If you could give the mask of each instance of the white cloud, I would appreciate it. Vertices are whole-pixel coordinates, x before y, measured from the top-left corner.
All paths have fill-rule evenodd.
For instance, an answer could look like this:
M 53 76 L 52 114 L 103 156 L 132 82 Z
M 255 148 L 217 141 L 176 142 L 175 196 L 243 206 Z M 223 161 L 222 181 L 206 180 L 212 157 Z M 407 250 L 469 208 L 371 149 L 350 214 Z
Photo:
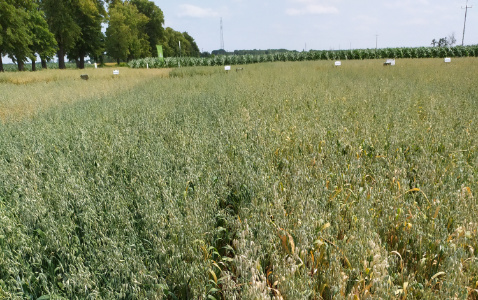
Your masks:
M 188 4 L 187 4 L 180 5 L 180 11 L 178 14 L 179 17 L 186 17 L 203 18 L 216 17 L 221 16 L 219 12 L 210 8 L 203 8 L 196 6 Z
M 293 16 L 308 15 L 333 14 L 337 14 L 340 11 L 334 6 L 323 2 L 327 2 L 328 1 L 314 0 L 292 0 L 293 3 L 296 3 L 295 7 L 286 9 L 286 14 Z

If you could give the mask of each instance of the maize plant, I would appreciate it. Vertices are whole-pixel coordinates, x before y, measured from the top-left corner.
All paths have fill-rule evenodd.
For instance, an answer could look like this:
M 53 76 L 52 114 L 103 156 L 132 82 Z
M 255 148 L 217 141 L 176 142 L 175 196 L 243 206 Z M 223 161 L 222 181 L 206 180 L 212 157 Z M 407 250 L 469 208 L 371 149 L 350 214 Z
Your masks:
M 415 58 L 476 57 L 478 54 L 478 44 L 473 46 L 439 47 L 398 48 L 370 49 L 339 50 L 319 51 L 313 50 L 306 52 L 290 52 L 259 55 L 253 55 L 249 54 L 243 55 L 218 56 L 205 58 L 181 57 L 183 58 L 171 57 L 161 60 L 158 58 L 146 58 L 129 61 L 130 68 L 170 68 L 178 66 L 214 66 L 235 65 L 250 64 L 279 61 L 305 61 L 328 60 L 351 60 L 374 59 L 397 58 Z

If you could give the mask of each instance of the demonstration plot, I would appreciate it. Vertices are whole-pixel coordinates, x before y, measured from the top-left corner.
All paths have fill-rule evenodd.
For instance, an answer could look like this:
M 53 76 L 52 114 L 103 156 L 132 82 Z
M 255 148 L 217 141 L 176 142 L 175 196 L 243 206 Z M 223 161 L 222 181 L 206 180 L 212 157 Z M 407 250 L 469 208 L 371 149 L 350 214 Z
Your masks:
M 81 71 L 58 81 L 15 84 L 3 79 L 0 89 L 24 105 L 34 103 L 30 117 L 3 121 L 0 132 L 0 248 L 0 297 L 50 298 L 229 299 L 264 299 L 399 298 L 475 299 L 478 279 L 478 181 L 478 116 L 477 59 L 455 59 L 447 64 L 442 58 L 425 60 L 397 60 L 394 67 L 383 67 L 383 60 L 349 61 L 336 68 L 333 61 L 311 62 L 282 62 L 244 66 L 242 71 L 225 71 L 223 66 L 174 69 L 168 79 L 139 73 L 140 79 L 128 76 L 129 68 L 113 76 L 111 69 L 100 78 L 88 69 L 89 80 L 80 80 Z

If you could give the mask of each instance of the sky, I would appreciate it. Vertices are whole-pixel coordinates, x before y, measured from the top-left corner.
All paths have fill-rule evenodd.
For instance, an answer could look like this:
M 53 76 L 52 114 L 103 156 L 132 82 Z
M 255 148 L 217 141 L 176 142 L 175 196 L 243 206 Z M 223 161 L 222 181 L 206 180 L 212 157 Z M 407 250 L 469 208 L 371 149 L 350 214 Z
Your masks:
M 171 1 L 153 0 L 161 8 L 165 17 L 165 26 L 182 32 L 187 31 L 196 41 L 200 49 L 209 52 L 220 48 L 220 20 L 223 20 L 224 49 L 228 51 L 244 49 L 274 49 L 283 48 L 291 50 L 332 50 L 356 48 L 375 48 L 376 44 L 379 48 L 392 47 L 408 47 L 429 46 L 431 41 L 454 34 L 458 44 L 461 44 L 465 12 L 466 0 L 368 0 L 364 1 L 348 0 L 180 0 Z M 476 6 L 468 10 L 465 38 L 465 44 L 478 44 L 478 0 L 469 0 L 468 6 Z
M 165 19 L 164 27 L 172 27 L 175 31 L 187 32 L 194 38 L 200 50 L 209 52 L 220 49 L 220 21 L 222 17 L 224 45 L 227 51 L 250 49 L 284 49 L 301 51 L 306 50 L 330 50 L 399 47 L 410 47 L 429 46 L 432 40 L 454 35 L 459 46 L 462 40 L 466 0 L 368 0 L 364 1 L 348 0 L 176 0 L 153 0 L 163 11 Z M 475 6 L 468 10 L 464 45 L 478 44 L 478 0 L 468 0 L 468 6 Z

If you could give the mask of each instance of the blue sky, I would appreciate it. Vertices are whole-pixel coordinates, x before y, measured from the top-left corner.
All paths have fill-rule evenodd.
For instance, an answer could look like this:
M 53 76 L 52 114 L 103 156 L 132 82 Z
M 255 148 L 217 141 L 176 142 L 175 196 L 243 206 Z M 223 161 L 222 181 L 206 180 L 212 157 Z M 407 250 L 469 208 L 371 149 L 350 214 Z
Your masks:
M 220 48 L 220 19 L 223 18 L 223 28 L 225 49 L 229 51 L 244 49 L 275 49 L 282 48 L 299 51 L 312 49 L 321 50 L 360 48 L 374 48 L 377 40 L 379 48 L 392 47 L 408 47 L 429 46 L 432 39 L 455 35 L 457 44 L 461 44 L 463 28 L 466 0 L 368 0 L 364 1 L 342 0 L 178 0 L 171 1 L 153 0 L 163 11 L 165 18 L 165 26 L 182 32 L 187 31 L 195 40 L 201 50 L 209 52 Z M 469 0 L 468 6 L 475 6 L 469 10 L 466 27 L 465 44 L 478 44 L 478 0 Z
M 171 27 L 179 31 L 186 31 L 194 37 L 200 49 L 211 51 L 220 48 L 220 17 L 223 21 L 225 50 L 284 48 L 292 50 L 314 49 L 321 50 L 359 48 L 375 48 L 376 38 L 379 47 L 428 46 L 433 38 L 445 37 L 454 33 L 458 44 L 462 42 L 463 25 L 466 0 L 371 0 L 364 1 L 338 0 L 188 0 L 171 1 L 153 0 L 163 10 L 165 17 L 165 27 Z M 469 0 L 468 6 L 476 4 L 474 8 L 468 10 L 467 26 L 464 44 L 478 44 L 478 0 Z

